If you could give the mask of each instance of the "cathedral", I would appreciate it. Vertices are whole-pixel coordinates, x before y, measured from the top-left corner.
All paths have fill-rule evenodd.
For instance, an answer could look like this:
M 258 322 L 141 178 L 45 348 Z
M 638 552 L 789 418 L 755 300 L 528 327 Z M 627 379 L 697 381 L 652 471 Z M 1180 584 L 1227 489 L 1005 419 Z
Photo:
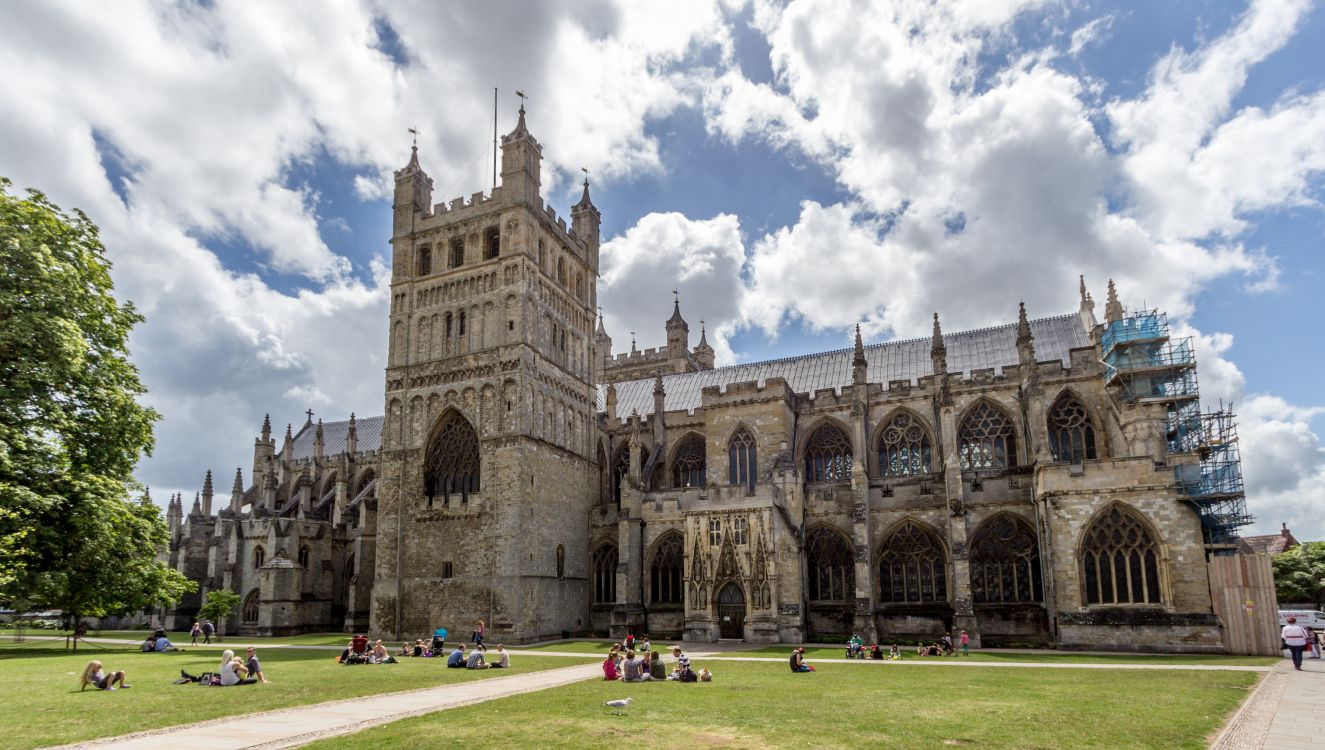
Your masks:
M 1162 312 L 1125 310 L 1111 281 L 1101 322 L 1083 280 L 1078 310 L 1041 318 L 1009 303 L 1007 324 L 946 333 L 936 313 L 930 337 L 855 347 L 779 360 L 718 367 L 702 328 L 696 345 L 676 300 L 661 348 L 616 353 L 597 310 L 601 218 L 586 183 L 566 222 L 540 196 L 541 146 L 527 128 L 523 107 L 516 128 L 501 139 L 501 187 L 436 204 L 416 150 L 395 175 L 391 291 L 383 416 L 287 426 L 280 447 L 264 420 L 247 477 L 238 469 L 227 507 L 213 509 L 211 472 L 187 515 L 181 496 L 168 509 L 171 563 L 201 585 L 172 612 L 169 625 L 188 624 L 207 589 L 226 588 L 242 597 L 226 632 L 280 634 L 311 630 L 369 631 L 374 637 L 418 639 L 440 626 L 466 634 L 482 619 L 492 638 L 514 643 L 583 635 L 767 643 L 841 642 L 854 633 L 884 643 L 912 644 L 960 627 L 976 644 L 1177 651 L 1225 650 L 1208 564 L 1236 550 L 1236 529 L 1248 523 L 1230 415 L 1201 413 L 1191 341 L 1172 338 Z

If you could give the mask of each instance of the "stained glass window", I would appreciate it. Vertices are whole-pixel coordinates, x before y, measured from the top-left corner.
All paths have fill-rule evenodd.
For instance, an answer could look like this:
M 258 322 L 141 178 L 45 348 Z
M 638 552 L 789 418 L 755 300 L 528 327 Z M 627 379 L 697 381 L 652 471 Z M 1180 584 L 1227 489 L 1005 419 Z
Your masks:
M 883 545 L 879 559 L 880 601 L 886 603 L 906 603 L 939 602 L 946 600 L 946 559 L 942 547 L 934 535 L 913 523 L 907 522 L 893 532 Z
M 1085 534 L 1081 549 L 1084 597 L 1087 604 L 1158 604 L 1162 602 L 1160 589 L 1159 552 L 1153 537 L 1141 521 L 1133 515 L 1115 506 L 1093 523 Z
M 463 503 L 467 503 L 470 494 L 480 491 L 480 465 L 478 440 L 474 429 L 466 419 L 453 411 L 430 441 L 426 452 L 424 473 L 425 493 L 430 507 L 437 498 L 446 506 L 454 495 Z
M 808 569 L 809 599 L 819 601 L 842 601 L 853 599 L 855 595 L 854 557 L 848 540 L 840 532 L 822 526 L 809 530 L 806 539 L 806 550 Z
M 929 434 L 916 418 L 903 411 L 892 419 L 880 434 L 878 446 L 880 473 L 884 476 L 898 477 L 911 476 L 928 473 L 931 460 L 931 444 Z
M 693 433 L 682 439 L 673 456 L 673 486 L 678 488 L 703 486 L 705 483 L 706 465 L 705 447 L 703 439 Z
M 1007 468 L 1016 464 L 1015 438 L 1012 423 L 1003 412 L 986 402 L 981 402 L 965 417 L 959 430 L 959 453 L 962 470 L 995 469 Z
M 747 429 L 741 428 L 734 434 L 729 443 L 729 483 L 733 485 L 744 485 L 748 490 L 753 491 L 756 474 L 756 445 L 753 437 Z
M 812 435 L 805 450 L 806 482 L 831 482 L 846 481 L 850 480 L 853 456 L 851 442 L 842 429 L 831 423 L 826 423 L 818 428 Z
M 976 603 L 1043 602 L 1042 572 L 1036 535 L 1027 523 L 1010 515 L 998 515 L 985 524 L 976 534 L 971 544 L 970 568 L 973 597 Z
M 683 600 L 682 586 L 683 550 L 683 539 L 679 533 L 671 531 L 664 534 L 655 544 L 649 567 L 649 601 L 654 604 L 680 604 Z
M 1083 404 L 1073 396 L 1066 394 L 1055 403 L 1048 416 L 1048 438 L 1051 452 L 1055 461 L 1070 463 L 1074 464 L 1097 457 L 1094 431 L 1089 414 Z

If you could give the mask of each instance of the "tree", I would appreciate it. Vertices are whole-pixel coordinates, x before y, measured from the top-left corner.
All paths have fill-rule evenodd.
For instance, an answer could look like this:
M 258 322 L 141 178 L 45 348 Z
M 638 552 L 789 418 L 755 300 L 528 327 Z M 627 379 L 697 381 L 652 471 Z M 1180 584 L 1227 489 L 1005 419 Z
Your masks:
M 130 304 L 115 300 L 109 266 L 97 228 L 82 211 L 67 215 L 37 191 L 29 190 L 25 199 L 9 194 L 10 181 L 0 177 L 0 602 L 21 607 L 58 607 L 73 619 L 119 613 L 175 602 L 195 585 L 156 556 L 170 540 L 158 507 L 145 494 L 132 498 L 139 488 L 132 475 L 138 460 L 153 447 L 152 426 L 160 415 L 136 400 L 146 391 L 128 357 L 127 340 L 132 327 L 143 319 Z
M 225 589 L 218 589 L 207 592 L 205 603 L 199 608 L 199 617 L 213 621 L 217 626 L 217 638 L 220 642 L 222 626 L 225 621 L 240 603 L 240 598 L 238 594 Z
M 1282 603 L 1305 602 L 1313 603 L 1320 610 L 1325 599 L 1325 542 L 1307 542 L 1275 556 L 1272 560 L 1278 600 Z

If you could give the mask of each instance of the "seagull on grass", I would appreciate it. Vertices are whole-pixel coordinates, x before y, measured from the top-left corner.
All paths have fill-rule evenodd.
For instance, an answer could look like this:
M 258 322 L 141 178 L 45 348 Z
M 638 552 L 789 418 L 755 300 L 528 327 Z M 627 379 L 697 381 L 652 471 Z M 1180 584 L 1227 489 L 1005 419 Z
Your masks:
M 619 715 L 621 709 L 628 707 L 632 700 L 631 698 L 627 698 L 623 699 L 611 700 L 605 702 L 605 706 L 619 710 L 613 712 Z

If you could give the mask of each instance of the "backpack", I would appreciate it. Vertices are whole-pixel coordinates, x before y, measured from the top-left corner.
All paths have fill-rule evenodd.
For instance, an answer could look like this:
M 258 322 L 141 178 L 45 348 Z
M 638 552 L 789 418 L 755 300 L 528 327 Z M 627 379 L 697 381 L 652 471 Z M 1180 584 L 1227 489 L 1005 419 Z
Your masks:
M 679 681 L 684 683 L 697 682 L 698 678 L 695 672 L 691 669 L 687 669 L 680 675 Z

